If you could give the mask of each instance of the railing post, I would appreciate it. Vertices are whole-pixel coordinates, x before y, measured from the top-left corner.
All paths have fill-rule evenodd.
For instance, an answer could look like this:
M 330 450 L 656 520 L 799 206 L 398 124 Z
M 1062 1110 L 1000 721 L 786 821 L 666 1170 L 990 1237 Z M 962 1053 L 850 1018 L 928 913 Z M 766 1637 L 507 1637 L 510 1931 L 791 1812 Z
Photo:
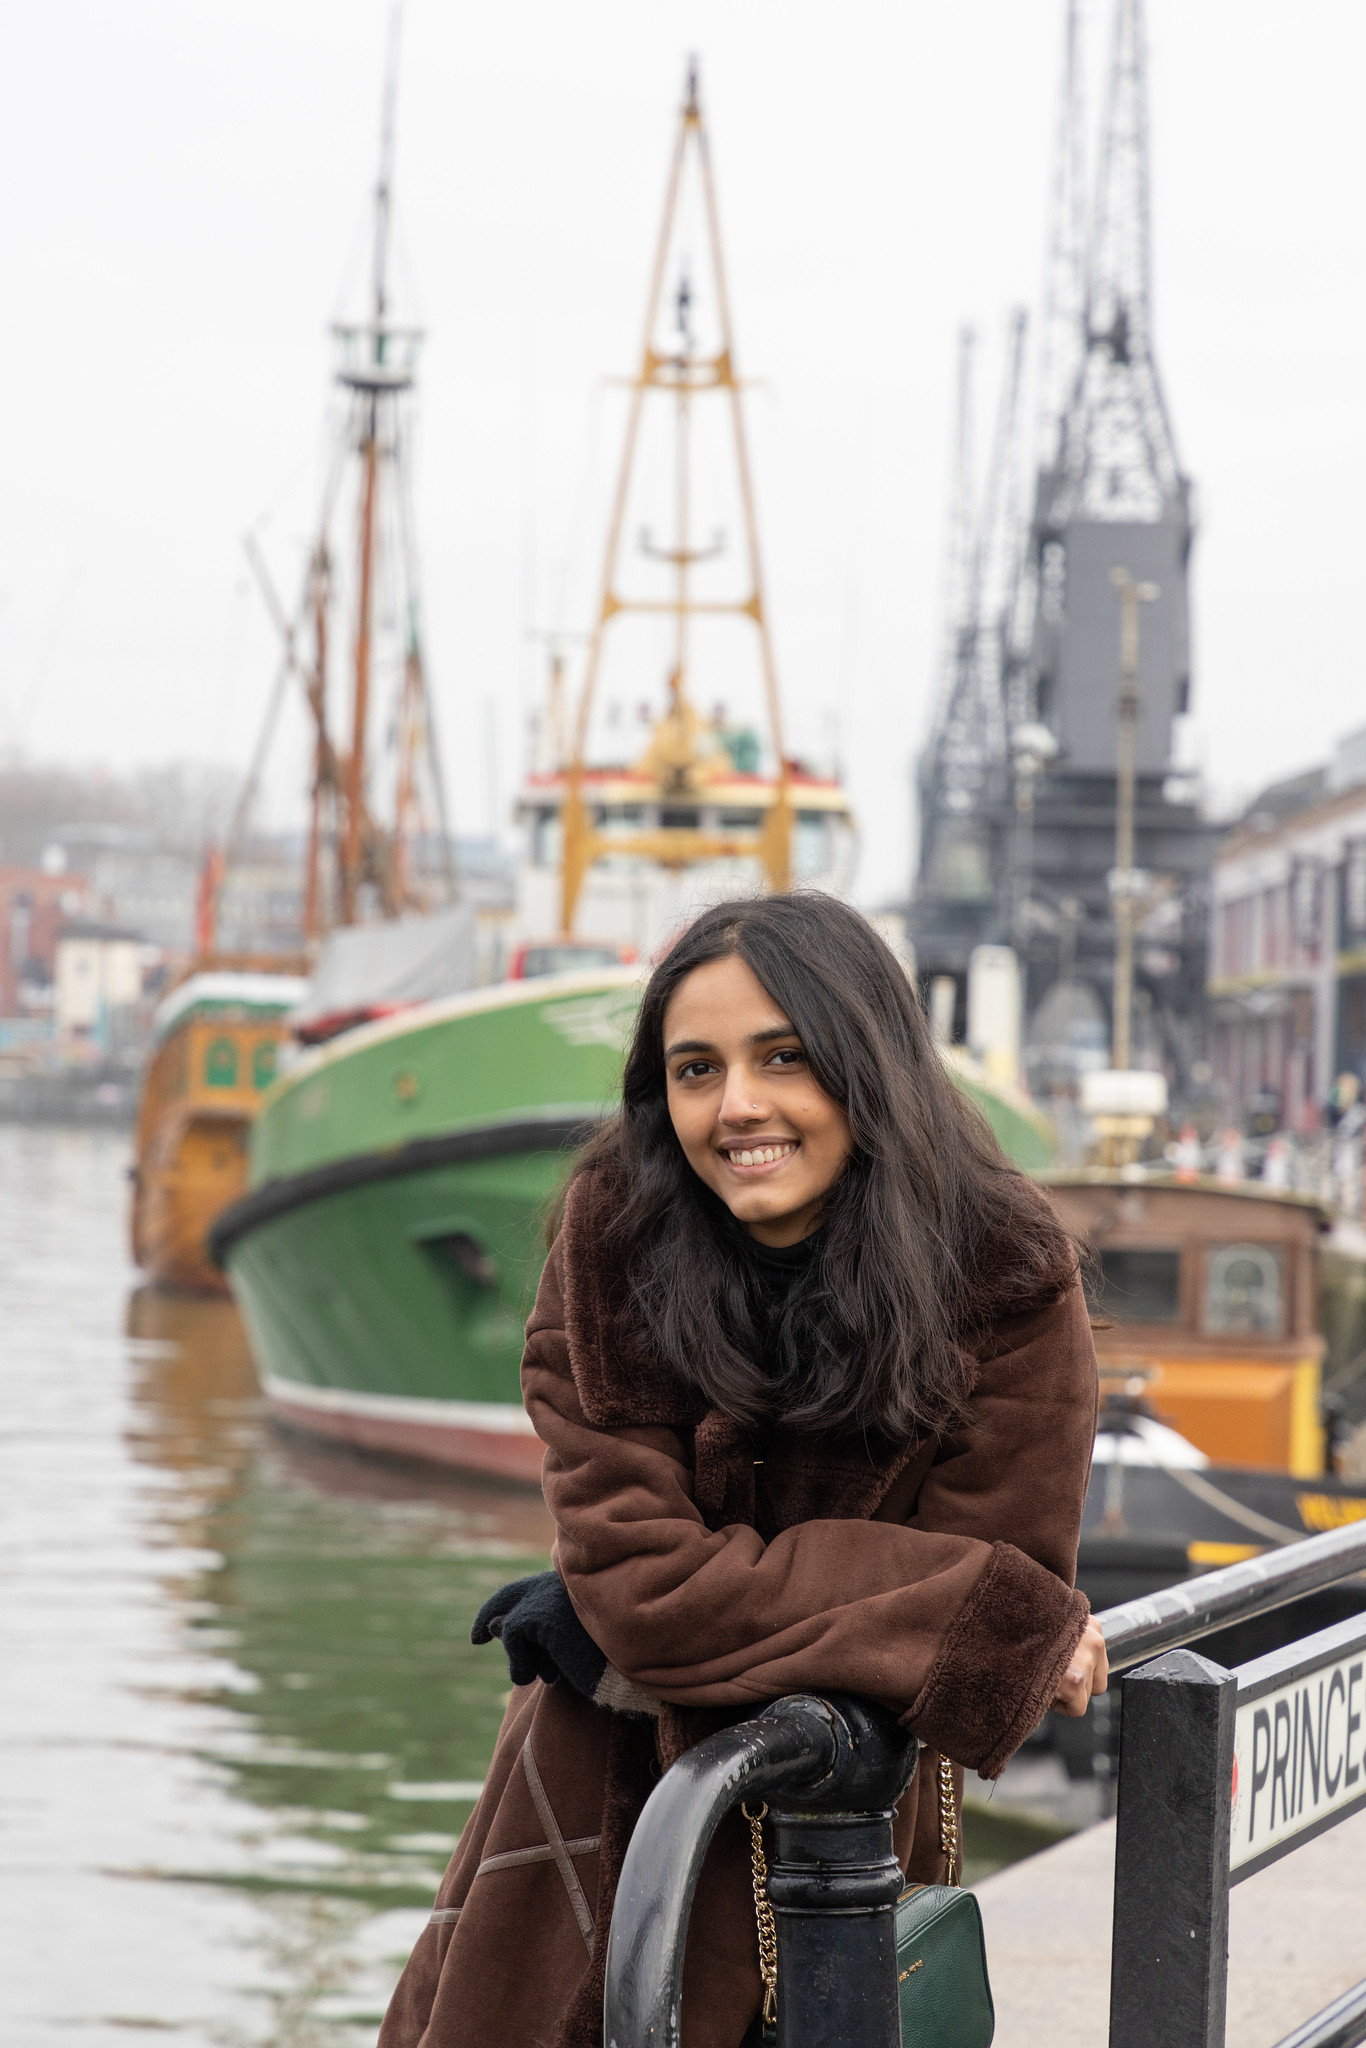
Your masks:
M 666 1772 L 643 1808 L 623 1863 L 607 1942 L 603 2048 L 681 2048 L 683 1964 L 690 1907 L 707 1849 L 723 1816 L 742 1802 L 773 1799 L 778 1854 L 768 1881 L 778 1934 L 778 2018 L 780 2048 L 900 2048 L 893 1910 L 902 1879 L 892 1854 L 891 1811 L 913 1774 L 918 1745 L 886 1710 L 846 1696 L 792 1695 L 774 1702 L 753 1719 L 700 1741 Z
M 1226 1991 L 1231 1796 L 1237 1680 L 1233 1674 L 1192 1651 L 1178 1648 L 1131 1673 L 1124 1682 L 1116 1847 L 1109 2048 L 1199 2048 L 1224 2048 Z
M 778 1958 L 778 2048 L 901 2048 L 895 1936 L 895 1904 L 905 1880 L 891 1841 L 893 1810 L 914 1772 L 918 1746 L 889 1716 L 873 1712 L 855 1699 L 840 1699 L 840 1710 L 853 1739 L 850 1763 L 819 1798 L 776 1794 L 772 1812 L 775 1847 L 768 1888 L 776 1923 Z

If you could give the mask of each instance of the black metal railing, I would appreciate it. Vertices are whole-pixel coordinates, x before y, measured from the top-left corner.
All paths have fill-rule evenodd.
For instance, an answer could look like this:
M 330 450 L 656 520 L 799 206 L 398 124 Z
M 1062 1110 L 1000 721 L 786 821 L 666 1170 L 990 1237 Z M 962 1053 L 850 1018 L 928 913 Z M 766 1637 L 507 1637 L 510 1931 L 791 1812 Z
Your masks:
M 855 1698 L 797 1695 L 778 1700 L 752 1720 L 702 1741 L 670 1768 L 647 1801 L 624 1860 L 607 1943 L 604 2048 L 679 2048 L 683 1959 L 691 1903 L 706 1850 L 725 1815 L 742 1802 L 767 1801 L 777 1842 L 767 1881 L 777 1932 L 778 2048 L 900 2048 L 894 1910 L 904 1879 L 892 1847 L 892 1810 L 914 1773 L 918 1746 L 890 1713 Z
M 1170 1649 L 1187 1645 L 1231 1625 L 1270 1612 L 1366 1569 L 1366 1523 L 1358 1522 L 1219 1569 L 1107 1610 L 1098 1616 L 1104 1630 L 1111 1671 L 1120 1672 Z
M 1362 1719 L 1366 1723 L 1366 1614 L 1230 1672 L 1185 1647 L 1232 1624 L 1265 1614 L 1366 1569 L 1366 1525 L 1358 1523 L 1210 1573 L 1100 1614 L 1112 1671 L 1127 1671 L 1121 1739 L 1110 2048 L 1151 2048 L 1156 2016 L 1165 2048 L 1223 2048 L 1229 1886 L 1366 1803 L 1366 1754 L 1350 1800 L 1313 1813 L 1284 1813 L 1290 1762 L 1281 1767 L 1282 1828 L 1274 1841 L 1233 1868 L 1233 1766 L 1243 1714 L 1252 1750 L 1249 1775 L 1263 1797 L 1277 1765 L 1282 1694 L 1319 1678 L 1335 1701 L 1339 1667 L 1344 1702 L 1358 1650 Z M 757 1717 L 698 1744 L 666 1773 L 644 1807 L 623 1866 L 608 1940 L 604 2048 L 680 2048 L 683 1951 L 692 1901 L 707 1848 L 724 1816 L 743 1801 L 768 1801 L 777 1845 L 767 1885 L 776 1920 L 779 1981 L 777 2048 L 900 2048 L 893 1912 L 902 1877 L 892 1852 L 891 1810 L 915 1771 L 917 1744 L 884 1709 L 849 1697 L 796 1695 L 776 1701 Z M 1279 2048 L 1353 2048 L 1366 2040 L 1365 1983 L 1292 2034 Z

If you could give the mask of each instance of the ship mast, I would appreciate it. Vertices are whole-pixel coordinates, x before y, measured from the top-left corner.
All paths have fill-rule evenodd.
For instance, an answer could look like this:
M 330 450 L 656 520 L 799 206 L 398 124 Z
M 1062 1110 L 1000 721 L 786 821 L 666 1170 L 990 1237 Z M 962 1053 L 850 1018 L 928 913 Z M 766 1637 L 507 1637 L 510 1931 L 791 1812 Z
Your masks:
M 391 319 L 389 281 L 393 168 L 401 4 L 392 8 L 382 111 L 379 165 L 375 193 L 369 319 L 333 328 L 341 353 L 337 380 L 350 395 L 349 448 L 359 459 L 355 546 L 356 598 L 351 725 L 348 750 L 340 759 L 326 737 L 326 611 L 332 583 L 324 520 L 313 572 L 316 657 L 310 700 L 317 728 L 308 892 L 314 931 L 324 926 L 317 847 L 322 839 L 320 809 L 330 796 L 335 816 L 336 922 L 350 925 L 365 915 L 364 888 L 370 884 L 386 919 L 429 905 L 411 856 L 422 832 L 440 835 L 440 894 L 453 901 L 457 888 L 421 640 L 416 558 L 404 455 L 405 397 L 412 387 L 421 332 Z M 392 826 L 386 829 L 376 816 L 370 785 L 369 733 L 377 679 L 377 630 L 392 613 L 401 620 Z M 390 554 L 399 558 L 398 581 L 386 566 Z
M 792 826 L 791 775 L 765 600 L 756 516 L 708 136 L 700 104 L 696 60 L 689 67 L 646 304 L 640 363 L 632 388 L 619 472 L 609 521 L 599 601 L 572 738 L 562 812 L 561 930 L 571 933 L 585 875 L 602 853 L 633 855 L 674 867 L 735 855 L 757 855 L 770 888 L 781 891 L 790 883 Z M 673 615 L 674 655 L 666 713 L 655 746 L 678 789 L 688 789 L 697 763 L 696 716 L 687 697 L 689 621 L 700 614 L 747 617 L 757 629 L 769 734 L 777 765 L 773 802 L 759 832 L 722 835 L 677 829 L 608 839 L 593 828 L 583 795 L 586 754 L 607 629 L 616 616 L 627 612 Z M 691 571 L 720 548 L 691 546 L 691 437 L 693 401 L 716 389 L 726 393 L 745 542 L 748 594 L 735 600 L 700 599 L 693 595 Z M 662 550 L 643 537 L 644 553 L 673 566 L 673 592 L 668 598 L 628 598 L 620 588 L 624 529 L 646 397 L 655 390 L 673 398 L 675 470 L 673 546 Z M 719 331 L 719 346 L 712 356 L 698 354 L 691 329 L 692 287 L 685 267 L 673 295 L 675 345 L 665 351 L 655 346 L 665 302 L 666 274 L 689 154 L 697 165 Z
M 304 874 L 303 936 L 310 953 L 332 923 L 355 923 L 367 908 L 361 892 L 370 884 L 384 918 L 430 907 L 430 891 L 413 871 L 412 848 L 422 833 L 439 832 L 440 881 L 437 893 L 452 902 L 458 893 L 433 718 L 421 649 L 416 553 L 404 450 L 404 396 L 412 387 L 421 331 L 390 320 L 388 279 L 395 102 L 402 0 L 392 8 L 382 111 L 379 171 L 375 187 L 373 256 L 369 318 L 332 328 L 341 354 L 335 378 L 349 399 L 342 432 L 335 442 L 298 612 L 287 616 L 253 535 L 244 540 L 248 559 L 282 644 L 282 661 L 223 854 L 208 850 L 199 915 L 201 950 L 213 944 L 222 874 L 245 830 L 289 680 L 296 675 L 303 686 L 314 742 Z M 345 473 L 352 455 L 360 456 L 356 538 L 357 594 L 350 749 L 343 753 L 328 731 L 329 619 L 337 581 L 329 536 Z M 369 789 L 368 733 L 376 670 L 376 625 L 384 625 L 391 588 L 400 595 L 403 632 L 392 828 L 379 822 Z M 312 625 L 313 661 L 306 664 L 299 645 L 306 620 Z M 381 537 L 391 529 L 395 536 L 391 576 Z
M 361 395 L 361 484 L 358 553 L 359 574 L 351 746 L 346 765 L 345 830 L 339 860 L 340 922 L 356 922 L 359 890 L 363 877 L 363 814 L 367 777 L 367 750 L 375 561 L 376 498 L 380 457 L 381 393 L 399 388 L 386 373 L 387 272 L 397 59 L 401 13 L 396 6 L 391 16 L 389 57 L 384 90 L 379 171 L 375 193 L 372 322 L 368 339 L 369 368 L 377 374 L 367 378 L 361 369 L 345 378 Z M 386 913 L 395 914 L 394 907 L 386 900 Z

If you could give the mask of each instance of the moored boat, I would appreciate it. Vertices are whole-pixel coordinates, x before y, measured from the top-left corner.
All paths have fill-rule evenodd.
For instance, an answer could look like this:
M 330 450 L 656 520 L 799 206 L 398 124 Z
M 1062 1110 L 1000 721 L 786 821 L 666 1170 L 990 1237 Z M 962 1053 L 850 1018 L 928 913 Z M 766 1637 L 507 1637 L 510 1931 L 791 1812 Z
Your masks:
M 1097 1352 L 1104 1385 L 1144 1395 L 1154 1413 L 1217 1463 L 1281 1471 L 1301 1478 L 1322 1473 L 1326 1464 L 1321 1372 L 1325 1353 L 1320 1242 L 1333 1220 L 1317 1199 L 1288 1190 L 1170 1174 L 1136 1177 L 1122 1169 L 1091 1168 L 1050 1172 L 1044 1177 L 1060 1214 L 1092 1247 L 1099 1273 Z
M 250 1192 L 218 1221 L 213 1248 L 229 1269 L 269 1402 L 287 1424 L 358 1445 L 535 1483 L 542 1450 L 521 1405 L 518 1380 L 523 1328 L 545 1253 L 545 1219 L 567 1167 L 566 1149 L 597 1126 L 618 1093 L 622 1049 L 638 1001 L 638 971 L 610 968 L 503 984 L 448 999 L 347 1034 L 303 1056 L 275 1086 L 254 1138 Z
M 138 1118 L 131 1218 L 132 1251 L 136 1263 L 159 1285 L 205 1293 L 225 1292 L 224 1275 L 208 1254 L 206 1232 L 219 1213 L 240 1196 L 246 1186 L 249 1128 L 275 1075 L 279 1048 L 287 1033 L 287 1017 L 303 996 L 307 983 L 297 975 L 206 966 L 186 977 L 160 1004 L 154 1020 L 152 1049 L 144 1077 Z

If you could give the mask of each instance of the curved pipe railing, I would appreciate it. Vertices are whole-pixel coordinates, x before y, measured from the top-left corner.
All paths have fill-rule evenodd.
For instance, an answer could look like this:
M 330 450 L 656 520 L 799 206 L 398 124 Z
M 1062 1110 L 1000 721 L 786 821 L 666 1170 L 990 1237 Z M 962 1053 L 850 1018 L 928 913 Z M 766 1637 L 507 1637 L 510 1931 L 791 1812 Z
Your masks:
M 623 1863 L 607 1942 L 604 2048 L 679 2048 L 683 1961 L 691 1905 L 707 1850 L 724 1816 L 743 1801 L 771 1800 L 779 1844 L 768 1887 L 778 1925 L 779 1972 L 791 1992 L 780 2006 L 780 2043 L 789 2048 L 817 2040 L 896 2044 L 897 2023 L 893 1909 L 904 1880 L 891 1848 L 891 1809 L 913 1774 L 918 1745 L 888 1712 L 853 1698 L 794 1695 L 775 1701 L 756 1717 L 698 1743 L 667 1771 L 645 1805 Z M 802 1987 L 808 1971 L 790 1952 L 796 1921 L 805 1922 L 807 1965 L 831 1944 L 812 1937 L 812 1922 L 840 1920 L 833 1944 L 836 1969 L 823 1972 L 836 2000 L 873 2001 L 885 2008 L 881 2032 L 851 2031 L 822 1993 L 814 2000 Z
M 1366 1569 L 1366 1522 L 1359 1522 L 1220 1569 L 1104 1611 L 1097 1617 L 1104 1631 L 1111 1672 L 1120 1671 L 1240 1621 L 1265 1613 Z

